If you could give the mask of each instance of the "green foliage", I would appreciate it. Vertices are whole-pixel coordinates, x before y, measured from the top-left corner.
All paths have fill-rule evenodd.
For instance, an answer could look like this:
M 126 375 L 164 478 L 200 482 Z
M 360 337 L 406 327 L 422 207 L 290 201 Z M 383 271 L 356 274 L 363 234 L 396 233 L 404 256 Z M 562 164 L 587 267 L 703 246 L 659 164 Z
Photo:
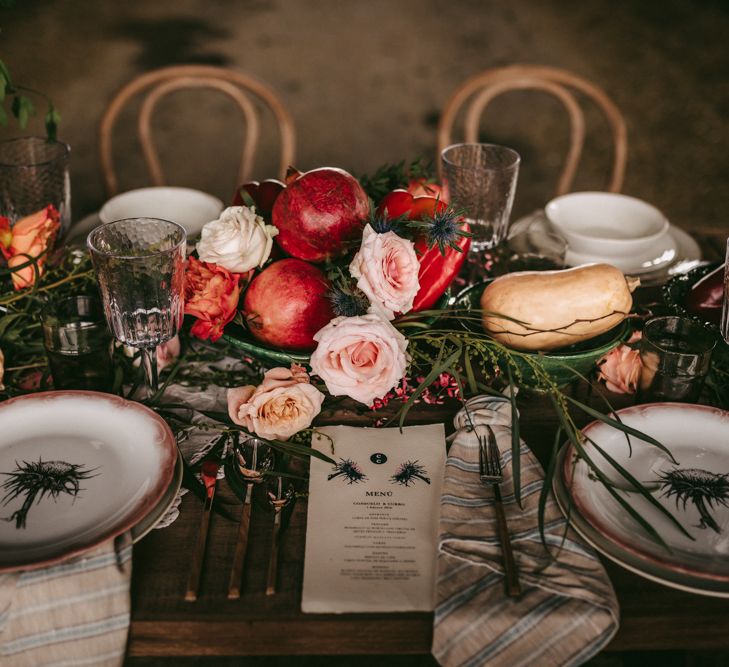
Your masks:
M 41 92 L 25 86 L 13 83 L 9 70 L 4 61 L 0 60 L 0 125 L 7 126 L 8 122 L 8 115 L 4 105 L 9 98 L 10 101 L 10 110 L 22 129 L 26 129 L 30 118 L 38 114 L 32 99 L 26 93 L 42 98 L 47 103 L 47 109 L 44 119 L 47 138 L 54 141 L 57 137 L 58 127 L 61 117 L 48 96 Z
M 357 177 L 359 181 L 369 198 L 377 204 L 391 191 L 398 188 L 406 188 L 412 179 L 424 178 L 428 181 L 432 181 L 435 172 L 432 163 L 422 158 L 418 158 L 409 163 L 403 161 L 393 164 L 387 164 L 380 167 L 372 175 L 364 174 Z

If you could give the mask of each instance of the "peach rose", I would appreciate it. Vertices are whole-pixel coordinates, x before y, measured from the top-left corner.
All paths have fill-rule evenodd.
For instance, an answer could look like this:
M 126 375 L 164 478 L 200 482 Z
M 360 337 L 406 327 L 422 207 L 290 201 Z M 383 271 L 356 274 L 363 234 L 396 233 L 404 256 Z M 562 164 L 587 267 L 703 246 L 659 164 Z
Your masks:
M 228 411 L 232 421 L 260 437 L 270 439 L 286 440 L 303 429 L 308 428 L 321 409 L 324 395 L 309 382 L 309 377 L 304 368 L 295 364 L 289 369 L 281 367 L 271 369 L 265 373 L 263 381 L 258 387 L 248 386 L 229 389 L 227 393 Z
M 641 373 L 642 365 L 640 351 L 630 346 L 641 339 L 641 332 L 635 332 L 626 344 L 620 344 L 598 361 L 598 380 L 605 381 L 607 389 L 616 393 L 632 394 L 636 392 Z
M 370 406 L 375 398 L 380 398 L 396 385 L 405 374 L 408 362 L 406 351 L 408 342 L 405 336 L 377 313 L 369 313 L 363 316 L 335 318 L 313 336 L 318 345 L 310 360 L 311 370 L 323 379 L 329 392 L 334 396 L 345 395 Z
M 210 339 L 213 343 L 222 336 L 224 328 L 235 316 L 241 291 L 241 274 L 232 273 L 223 267 L 200 261 L 192 256 L 188 258 L 185 275 L 185 300 L 184 313 L 199 318 L 191 328 L 191 333 L 201 339 Z
M 368 223 L 364 229 L 361 246 L 349 266 L 350 274 L 358 280 L 357 285 L 369 299 L 372 305 L 390 320 L 394 318 L 396 313 L 405 313 L 412 309 L 414 299 L 419 289 L 418 276 L 420 265 L 412 242 L 399 236 L 391 231 L 379 235 Z
M 32 286 L 37 278 L 43 273 L 45 261 L 44 251 L 51 245 L 60 226 L 60 215 L 54 206 L 50 205 L 45 208 L 21 219 L 10 228 L 7 218 L 1 218 L 0 223 L 0 249 L 5 257 L 9 268 L 14 268 L 25 264 L 32 258 L 37 258 L 38 276 L 36 276 L 36 267 L 32 264 L 11 273 L 14 288 L 18 290 Z

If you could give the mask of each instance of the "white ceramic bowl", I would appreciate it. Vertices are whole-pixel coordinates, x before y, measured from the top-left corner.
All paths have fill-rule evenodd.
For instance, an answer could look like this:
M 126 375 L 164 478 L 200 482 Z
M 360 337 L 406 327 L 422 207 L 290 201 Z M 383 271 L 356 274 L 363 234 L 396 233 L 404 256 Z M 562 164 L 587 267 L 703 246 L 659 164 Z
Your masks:
M 571 251 L 598 256 L 631 256 L 647 252 L 669 232 L 669 222 L 657 208 L 639 199 L 621 194 L 604 192 L 579 192 L 560 196 L 550 201 L 545 208 L 545 215 L 554 229 L 565 238 Z
M 224 206 L 220 200 L 213 196 L 198 190 L 180 187 L 157 186 L 131 190 L 115 196 L 108 200 L 100 210 L 99 217 L 102 223 L 133 217 L 148 217 L 159 218 L 175 222 L 184 227 L 189 237 L 197 235 L 205 224 L 218 218 Z

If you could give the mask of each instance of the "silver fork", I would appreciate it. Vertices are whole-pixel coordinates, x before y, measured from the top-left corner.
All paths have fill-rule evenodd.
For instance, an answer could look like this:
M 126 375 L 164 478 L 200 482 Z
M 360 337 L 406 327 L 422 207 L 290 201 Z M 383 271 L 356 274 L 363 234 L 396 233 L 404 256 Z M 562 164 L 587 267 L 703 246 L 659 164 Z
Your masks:
M 505 577 L 505 593 L 511 597 L 518 597 L 521 593 L 521 588 L 518 576 L 518 572 L 513 553 L 507 524 L 501 496 L 500 484 L 503 480 L 503 475 L 499 451 L 494 433 L 490 426 L 486 425 L 488 432 L 488 439 L 478 434 L 480 479 L 483 484 L 491 484 L 494 492 L 494 505 L 496 513 L 498 531 L 501 545 Z

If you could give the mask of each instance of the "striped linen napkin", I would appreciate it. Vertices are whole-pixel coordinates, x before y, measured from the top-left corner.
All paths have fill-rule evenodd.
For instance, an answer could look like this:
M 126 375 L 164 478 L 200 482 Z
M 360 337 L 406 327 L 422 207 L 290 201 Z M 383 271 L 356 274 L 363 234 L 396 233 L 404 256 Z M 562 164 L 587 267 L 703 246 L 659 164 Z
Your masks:
M 132 546 L 129 534 L 108 542 L 91 552 L 60 564 L 30 571 L 0 575 L 0 665 L 8 667 L 118 667 L 123 664 L 130 617 L 130 591 Z
M 520 447 L 522 511 L 515 501 L 511 471 L 511 403 L 498 397 L 478 397 L 467 403 L 470 420 L 464 409 L 455 418 L 456 433 L 447 460 L 441 508 L 438 562 L 437 598 L 434 621 L 433 654 L 443 667 L 579 665 L 598 653 L 618 631 L 619 611 L 613 588 L 596 554 L 568 527 L 551 493 L 545 510 L 545 538 L 557 560 L 550 563 L 542 545 L 538 527 L 538 501 L 544 478 L 541 466 L 523 442 Z M 523 593 L 516 599 L 505 595 L 503 571 L 491 487 L 480 482 L 477 434 L 486 435 L 485 423 L 492 426 L 503 458 L 504 480 L 501 486 L 503 501 Z

